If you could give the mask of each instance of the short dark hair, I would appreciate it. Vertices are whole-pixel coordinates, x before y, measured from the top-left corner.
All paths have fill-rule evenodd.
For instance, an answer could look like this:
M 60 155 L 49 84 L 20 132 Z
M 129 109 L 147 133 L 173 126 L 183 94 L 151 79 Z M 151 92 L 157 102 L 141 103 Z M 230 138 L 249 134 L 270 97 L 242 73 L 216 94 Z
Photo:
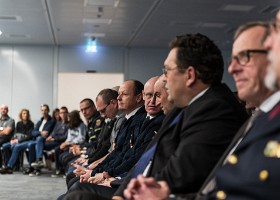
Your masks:
M 112 99 L 113 99 L 117 100 L 118 94 L 118 92 L 114 90 L 110 89 L 104 89 L 100 91 L 96 98 L 97 101 L 97 97 L 100 96 L 104 102 L 105 104 L 109 104 Z
M 142 92 L 144 88 L 143 82 L 142 84 L 140 81 L 132 79 L 126 81 L 132 81 L 133 83 L 134 95 L 136 96 L 141 93 L 142 93 Z
M 60 107 L 61 110 L 65 110 L 67 114 L 68 112 L 68 108 L 65 106 Z
M 249 22 L 245 24 L 238 27 L 234 35 L 234 36 L 233 40 L 235 41 L 240 35 L 242 33 L 247 30 L 251 28 L 257 27 L 259 26 L 264 28 L 265 29 L 265 33 L 264 34 L 261 42 L 263 43 L 268 36 L 269 34 L 269 23 L 260 21 L 257 21 L 253 22 Z
M 95 105 L 92 99 L 88 98 L 83 99 L 80 103 L 80 104 L 87 101 L 89 104 L 89 106 L 95 106 Z
M 213 41 L 206 36 L 199 33 L 194 34 L 188 34 L 177 37 L 171 41 L 170 45 L 170 49 L 177 48 L 177 64 L 180 72 L 182 72 L 190 66 L 194 67 L 197 73 L 198 78 L 205 84 L 213 85 L 221 83 L 223 75 L 224 69 L 224 63 L 221 51 L 214 43 Z
M 47 107 L 46 108 L 49 113 L 50 109 L 49 106 L 47 104 L 43 104 L 42 103 L 41 108 L 43 107 Z

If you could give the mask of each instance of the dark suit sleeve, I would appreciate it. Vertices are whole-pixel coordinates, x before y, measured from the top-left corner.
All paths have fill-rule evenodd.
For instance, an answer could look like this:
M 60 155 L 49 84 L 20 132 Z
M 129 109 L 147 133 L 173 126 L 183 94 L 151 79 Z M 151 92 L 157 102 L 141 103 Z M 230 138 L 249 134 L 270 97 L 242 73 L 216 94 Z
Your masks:
M 180 137 L 177 148 L 172 154 L 165 165 L 155 173 L 155 178 L 158 180 L 167 180 L 172 192 L 177 193 L 189 193 L 198 191 L 203 182 L 230 142 L 240 125 L 239 120 L 235 112 L 227 102 L 216 99 L 207 99 L 206 101 L 200 102 L 198 106 L 194 103 L 187 108 L 184 112 L 183 118 L 180 119 L 180 123 L 181 130 L 178 130 Z
M 154 136 L 156 131 L 158 131 L 162 123 L 162 121 L 164 117 L 162 114 L 155 119 L 151 121 L 147 126 L 140 130 L 138 131 L 142 132 L 138 136 L 136 144 L 133 146 L 131 153 L 130 151 L 124 156 L 125 160 L 124 160 L 119 164 L 107 170 L 108 174 L 113 177 L 118 176 L 123 173 L 128 172 L 136 163 L 139 159 L 150 142 Z

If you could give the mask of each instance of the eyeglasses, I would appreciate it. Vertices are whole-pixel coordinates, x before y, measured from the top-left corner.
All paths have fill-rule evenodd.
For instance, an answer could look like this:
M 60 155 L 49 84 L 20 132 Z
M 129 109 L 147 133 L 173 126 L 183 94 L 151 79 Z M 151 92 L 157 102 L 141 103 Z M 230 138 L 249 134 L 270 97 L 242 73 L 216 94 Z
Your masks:
M 270 27 L 271 31 L 276 33 L 280 32 L 280 24 L 279 20 L 275 19 L 272 21 L 271 20 Z
M 177 67 L 171 69 L 167 68 L 163 68 L 162 71 L 164 75 L 167 75 L 167 72 L 170 71 L 178 69 Z
M 104 114 L 106 112 L 106 108 L 110 105 L 110 102 L 101 110 L 98 111 L 102 114 Z
M 248 50 L 240 51 L 237 55 L 232 57 L 231 59 L 231 63 L 234 60 L 236 60 L 239 65 L 244 66 L 250 61 L 251 55 L 249 54 L 253 53 L 266 54 L 269 52 L 267 50 L 257 49 L 252 49 Z
M 156 97 L 156 94 L 150 93 L 144 93 L 145 98 L 148 100 Z

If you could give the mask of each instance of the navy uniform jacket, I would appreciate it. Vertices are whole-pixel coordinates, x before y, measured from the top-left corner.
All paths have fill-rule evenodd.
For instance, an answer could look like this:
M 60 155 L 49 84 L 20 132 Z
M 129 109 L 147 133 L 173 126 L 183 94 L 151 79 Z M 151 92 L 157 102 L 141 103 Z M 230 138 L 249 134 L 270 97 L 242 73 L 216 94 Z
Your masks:
M 143 115 L 142 119 L 138 121 L 137 125 L 134 131 L 130 137 L 130 149 L 122 154 L 120 159 L 117 160 L 109 166 L 106 170 L 110 176 L 115 177 L 125 173 L 129 171 L 136 163 L 139 159 L 146 148 L 147 146 L 155 135 L 155 134 L 160 128 L 162 124 L 162 122 L 164 118 L 164 114 L 160 113 L 152 119 L 143 125 L 143 121 L 145 120 L 146 116 L 147 115 Z
M 88 164 L 89 163 L 91 163 L 103 157 L 107 154 L 111 144 L 110 141 L 110 136 L 114 126 L 116 119 L 114 119 L 107 123 L 104 123 L 101 130 L 101 131 L 97 139 L 97 148 L 90 152 L 87 152 L 89 156 Z
M 233 95 L 229 88 L 224 83 L 219 85 L 210 87 L 204 94 L 183 110 L 175 127 L 168 131 L 162 133 L 154 142 L 158 143 L 154 157 L 148 176 L 154 177 L 158 180 L 163 180 L 167 181 L 172 193 L 194 193 L 198 191 L 202 184 L 209 174 L 239 128 L 248 117 L 245 110 Z M 128 182 L 127 180 L 119 189 L 115 195 L 122 195 L 123 190 Z
M 227 199 L 239 199 L 243 200 L 258 199 L 264 199 L 273 200 L 280 199 L 280 169 L 280 102 L 269 113 L 261 115 L 255 122 L 255 124 L 238 146 L 233 154 L 225 165 L 216 172 L 217 189 L 205 199 L 216 199 L 216 197 Z
M 137 112 L 122 124 L 116 139 L 116 143 L 115 148 L 96 168 L 92 171 L 92 176 L 96 175 L 94 174 L 96 173 L 100 173 L 104 171 L 111 161 L 112 163 L 113 161 L 113 160 L 121 158 L 122 153 L 127 151 L 130 149 L 129 142 L 130 136 L 134 130 L 138 122 L 139 122 L 143 115 L 147 115 L 144 107 L 143 105 Z

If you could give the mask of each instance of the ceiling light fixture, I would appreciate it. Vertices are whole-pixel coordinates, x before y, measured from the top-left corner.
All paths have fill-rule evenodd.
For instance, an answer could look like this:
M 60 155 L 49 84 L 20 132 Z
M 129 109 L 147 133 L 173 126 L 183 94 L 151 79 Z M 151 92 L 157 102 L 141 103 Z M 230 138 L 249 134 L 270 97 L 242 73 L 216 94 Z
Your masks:
M 118 7 L 119 3 L 119 0 L 84 0 L 84 7 L 89 6 L 109 6 Z
M 92 38 L 89 38 L 87 43 L 86 50 L 87 53 L 96 53 L 97 52 L 97 48 L 96 39 L 95 37 L 90 37 Z

